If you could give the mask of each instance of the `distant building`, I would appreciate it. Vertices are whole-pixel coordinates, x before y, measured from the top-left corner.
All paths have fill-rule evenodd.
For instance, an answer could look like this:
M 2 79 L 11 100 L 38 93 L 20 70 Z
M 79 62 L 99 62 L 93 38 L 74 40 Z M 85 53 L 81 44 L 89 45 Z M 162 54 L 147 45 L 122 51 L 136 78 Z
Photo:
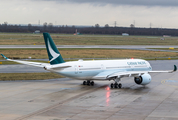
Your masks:
M 129 34 L 127 33 L 122 33 L 122 36 L 129 36 Z
M 78 33 L 76 28 L 76 32 L 75 31 L 74 35 L 81 35 L 81 33 L 79 31 Z
M 39 34 L 40 32 L 40 30 L 37 30 L 33 33 L 35 34 Z
M 167 35 L 163 35 L 163 37 L 172 37 L 168 35 Z

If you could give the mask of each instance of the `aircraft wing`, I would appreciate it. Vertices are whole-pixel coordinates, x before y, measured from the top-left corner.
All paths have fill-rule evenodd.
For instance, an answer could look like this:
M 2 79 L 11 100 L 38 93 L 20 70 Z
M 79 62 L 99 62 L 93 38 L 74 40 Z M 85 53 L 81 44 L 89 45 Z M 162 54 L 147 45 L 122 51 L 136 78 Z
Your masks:
M 52 71 L 65 68 L 70 67 L 72 66 L 61 65 L 60 63 L 60 65 L 52 66 L 48 63 L 33 62 L 28 61 L 14 60 L 8 58 L 2 54 L 1 54 L 6 60 L 15 62 L 19 63 L 33 66 L 37 67 L 41 67 L 45 69 L 45 70 Z
M 48 63 L 44 63 L 34 62 L 25 61 L 17 60 L 13 60 L 8 58 L 2 54 L 1 54 L 6 60 L 15 62 L 28 65 L 39 67 L 44 67 L 51 64 Z
M 135 77 L 140 76 L 147 73 L 171 73 L 176 71 L 177 69 L 176 65 L 174 65 L 174 69 L 169 71 L 106 71 L 102 72 L 92 78 L 97 79 L 106 79 L 110 80 L 114 78 L 130 77 Z
M 176 71 L 177 71 L 177 67 L 178 66 L 174 65 L 174 69 L 173 70 L 165 71 L 149 71 L 149 73 L 172 73 Z

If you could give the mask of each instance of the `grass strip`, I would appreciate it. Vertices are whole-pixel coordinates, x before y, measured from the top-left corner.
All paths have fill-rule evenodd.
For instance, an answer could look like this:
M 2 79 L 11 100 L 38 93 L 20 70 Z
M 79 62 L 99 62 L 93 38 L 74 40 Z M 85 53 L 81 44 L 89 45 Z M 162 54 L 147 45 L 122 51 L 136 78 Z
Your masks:
M 1 73 L 0 77 L 0 81 L 7 81 L 22 80 L 42 80 L 51 79 L 62 78 L 64 77 L 57 74 L 48 72 L 46 73 Z
M 128 36 L 126 37 L 118 35 L 84 35 L 76 36 L 69 34 L 51 34 L 52 37 L 56 45 L 178 45 L 178 38 L 176 37 L 170 37 L 164 39 L 166 40 L 161 40 L 162 36 Z M 44 41 L 43 36 L 42 34 L 34 34 L 14 33 L 16 34 L 8 33 L 2 33 L 4 34 L 0 34 L 0 45 L 44 45 Z
M 61 54 L 64 59 L 67 58 L 141 58 L 150 58 L 167 57 L 177 57 L 178 55 L 178 53 L 172 52 L 151 51 L 136 50 L 118 49 L 86 49 L 80 48 L 82 49 L 59 49 L 59 50 Z M 4 54 L 7 57 L 13 58 L 13 57 L 22 59 L 26 59 L 30 57 L 33 59 L 47 59 L 48 57 L 46 50 L 47 49 L 17 49 L 19 50 L 13 49 L 4 49 L 6 50 L 0 49 L 0 53 Z M 4 57 L 0 57 L 2 60 L 3 58 Z

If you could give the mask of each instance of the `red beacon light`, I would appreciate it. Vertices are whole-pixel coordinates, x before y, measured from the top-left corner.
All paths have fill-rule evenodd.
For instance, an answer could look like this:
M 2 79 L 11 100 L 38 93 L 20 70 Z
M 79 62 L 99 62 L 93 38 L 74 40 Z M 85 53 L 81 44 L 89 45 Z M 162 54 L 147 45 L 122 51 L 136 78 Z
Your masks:
M 107 85 L 106 90 L 108 90 L 109 92 L 110 88 L 109 85 L 108 87 Z
M 130 58 L 133 59 L 135 58 Z

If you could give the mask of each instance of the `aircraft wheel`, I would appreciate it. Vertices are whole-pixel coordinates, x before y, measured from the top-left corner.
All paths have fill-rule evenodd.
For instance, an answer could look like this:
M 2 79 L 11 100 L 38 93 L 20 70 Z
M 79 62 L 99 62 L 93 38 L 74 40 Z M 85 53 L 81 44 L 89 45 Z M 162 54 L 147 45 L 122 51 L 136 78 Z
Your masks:
M 83 81 L 83 85 L 86 85 L 88 83 L 85 81 Z
M 91 84 L 89 80 L 87 82 L 88 87 L 89 86 L 91 85 Z
M 118 86 L 120 88 L 122 88 L 122 84 L 120 82 Z
M 112 82 L 111 84 L 111 88 L 114 88 L 114 84 Z
M 93 81 L 90 83 L 92 87 L 93 85 L 94 87 L 94 81 Z
M 115 83 L 114 86 L 116 88 L 118 88 L 119 87 L 117 83 Z

